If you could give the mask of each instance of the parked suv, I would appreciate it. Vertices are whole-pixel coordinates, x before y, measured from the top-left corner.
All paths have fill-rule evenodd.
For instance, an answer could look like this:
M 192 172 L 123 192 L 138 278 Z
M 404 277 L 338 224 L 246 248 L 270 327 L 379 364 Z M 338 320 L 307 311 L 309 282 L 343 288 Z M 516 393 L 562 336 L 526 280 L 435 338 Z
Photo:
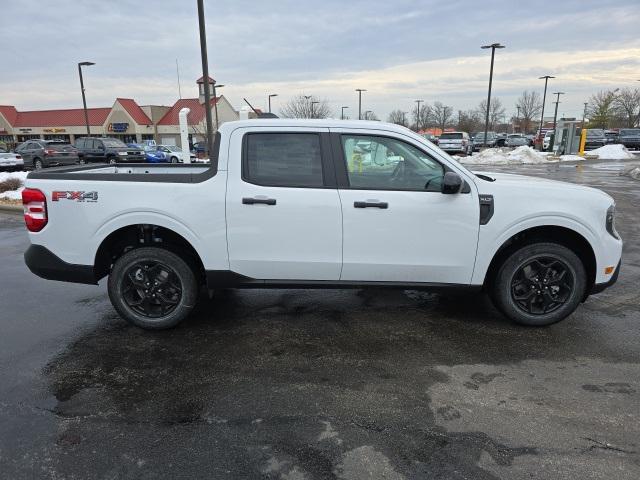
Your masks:
M 609 142 L 606 137 L 603 129 L 587 129 L 585 145 L 585 150 L 591 150 L 599 148 L 603 146 Z
M 640 149 L 640 129 L 621 129 L 619 132 L 618 142 L 622 144 L 629 149 Z
M 465 155 L 471 155 L 473 148 L 473 144 L 467 132 L 445 132 L 441 134 L 438 142 L 438 146 L 447 153 Z
M 24 167 L 38 170 L 46 167 L 70 165 L 79 163 L 78 151 L 71 144 L 57 140 L 49 140 L 33 139 L 23 143 L 16 148 L 15 152 L 23 158 Z
M 476 132 L 473 136 L 473 147 L 474 151 L 479 151 L 484 145 L 484 139 L 485 135 L 483 130 L 482 132 Z M 487 132 L 486 146 L 491 148 L 496 146 L 497 135 L 496 132 L 491 131 Z
M 143 163 L 145 160 L 144 150 L 136 147 L 129 147 L 118 139 L 106 137 L 97 138 L 91 137 L 83 137 L 76 140 L 75 146 L 79 153 L 80 159 L 80 163 L 95 162 L 108 163 L 112 164 L 128 162 L 139 163 Z

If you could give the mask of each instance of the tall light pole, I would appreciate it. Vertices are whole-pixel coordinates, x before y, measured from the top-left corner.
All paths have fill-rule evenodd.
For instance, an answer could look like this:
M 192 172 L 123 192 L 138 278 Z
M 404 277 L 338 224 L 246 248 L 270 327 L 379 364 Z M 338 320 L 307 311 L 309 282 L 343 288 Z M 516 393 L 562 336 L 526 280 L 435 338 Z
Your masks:
M 311 104 L 311 118 L 314 118 L 314 105 L 321 103 L 318 101 L 312 101 Z
M 554 133 L 552 137 L 552 141 L 550 144 L 550 151 L 553 151 L 553 147 L 555 143 L 555 134 L 557 122 L 557 115 L 560 95 L 565 94 L 565 92 L 555 92 L 552 94 L 557 95 L 556 103 L 555 101 L 555 108 L 553 126 L 553 131 Z
M 271 98 L 274 97 L 278 96 L 278 94 L 269 94 L 268 97 L 268 112 L 271 113 Z
M 416 132 L 419 132 L 420 130 L 420 103 L 425 102 L 422 100 L 415 100 L 415 103 L 417 103 L 417 107 L 416 126 Z
M 359 92 L 358 93 L 359 98 L 358 101 L 358 119 L 361 120 L 362 118 L 362 112 L 361 108 L 362 104 L 361 100 L 362 98 L 362 92 L 368 91 L 365 89 L 356 89 L 355 91 Z
M 584 102 L 584 107 L 582 120 L 581 125 L 581 129 L 584 129 L 584 127 L 586 116 L 588 104 L 588 102 Z
M 486 147 L 487 143 L 488 128 L 489 122 L 490 103 L 491 97 L 492 82 L 494 62 L 495 52 L 496 49 L 501 49 L 506 47 L 498 43 L 492 43 L 494 44 L 481 46 L 482 49 L 487 49 L 491 48 L 491 60 L 488 93 L 486 109 L 485 128 L 483 147 Z
M 519 117 L 520 119 L 520 113 L 521 107 L 518 105 L 516 106 L 517 110 L 516 124 L 518 125 L 518 129 L 521 130 L 520 127 L 520 122 Z M 514 125 L 514 129 L 515 131 L 515 127 Z M 512 132 L 515 133 L 515 132 L 516 131 Z M 518 132 L 521 133 L 523 132 Z
M 548 81 L 549 79 L 553 79 L 556 77 L 548 75 L 543 76 L 539 77 L 539 79 L 545 79 L 545 84 L 543 96 L 542 109 L 539 127 L 538 134 L 541 136 L 544 119 L 544 113 L 545 109 L 546 97 Z
M 347 106 L 342 106 L 341 109 L 341 120 L 344 120 L 345 118 L 344 114 L 344 110 L 350 108 Z
M 204 14 L 204 0 L 197 0 L 198 18 L 202 69 L 203 73 L 203 79 L 206 85 L 204 89 L 206 122 L 207 141 L 207 153 L 210 159 L 213 151 L 213 130 L 211 114 L 210 102 L 209 79 L 208 60 L 206 38 L 206 32 Z
M 82 66 L 91 66 L 96 64 L 93 62 L 86 61 L 78 63 L 78 69 L 80 81 L 82 97 L 83 102 L 83 106 L 85 121 L 87 131 L 87 135 L 90 136 L 90 127 L 89 123 L 87 106 L 86 102 L 85 91 L 83 80 L 82 70 Z
M 217 98 L 216 89 L 218 88 L 222 88 L 226 85 L 223 84 L 217 85 L 216 86 L 215 79 L 212 85 L 215 104 L 214 102 L 215 120 L 216 132 L 219 128 L 218 112 L 217 105 Z

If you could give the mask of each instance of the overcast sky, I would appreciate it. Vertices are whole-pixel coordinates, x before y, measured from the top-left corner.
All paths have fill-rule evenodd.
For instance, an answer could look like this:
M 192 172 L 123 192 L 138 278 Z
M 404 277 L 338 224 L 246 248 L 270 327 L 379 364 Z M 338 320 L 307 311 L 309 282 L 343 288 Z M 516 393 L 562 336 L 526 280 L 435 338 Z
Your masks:
M 357 116 L 357 88 L 365 88 L 362 110 L 372 110 L 383 120 L 394 107 L 409 111 L 415 99 L 439 100 L 458 109 L 474 108 L 486 96 L 490 53 L 479 46 L 499 41 L 508 47 L 496 53 L 493 94 L 501 99 L 511 115 L 516 98 L 523 89 L 542 89 L 541 75 L 550 74 L 558 78 L 550 82 L 550 92 L 565 91 L 559 113 L 578 117 L 590 94 L 605 88 L 640 87 L 640 6 L 637 0 L 524 1 L 386 0 L 205 0 L 210 72 L 225 88 L 220 91 L 238 108 L 244 97 L 264 109 L 267 93 L 278 93 L 274 110 L 294 94 L 303 93 L 326 98 L 338 116 L 341 105 L 348 105 Z M 183 98 L 198 96 L 195 81 L 201 74 L 196 0 L 0 0 L 0 44 L 2 48 L 0 76 L 0 104 L 14 104 L 19 110 L 81 107 L 76 62 L 88 60 L 97 62 L 84 73 L 89 107 L 110 106 L 117 96 L 133 98 L 141 104 L 171 104 L 177 99 L 176 58 L 179 63 Z

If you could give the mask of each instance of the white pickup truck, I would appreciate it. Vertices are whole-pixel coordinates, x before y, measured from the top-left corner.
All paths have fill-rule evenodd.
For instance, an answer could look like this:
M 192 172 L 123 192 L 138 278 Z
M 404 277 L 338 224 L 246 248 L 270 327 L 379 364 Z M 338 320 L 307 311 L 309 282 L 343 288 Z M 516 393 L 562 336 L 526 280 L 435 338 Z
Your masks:
M 48 279 L 94 284 L 108 275 L 108 293 L 117 312 L 129 322 L 148 329 L 173 327 L 190 313 L 202 288 L 306 288 L 389 287 L 408 289 L 456 288 L 485 289 L 501 312 L 521 325 L 547 325 L 567 317 L 582 301 L 617 281 L 623 244 L 614 227 L 615 201 L 602 191 L 577 185 L 507 174 L 473 174 L 427 140 L 403 127 L 378 122 L 268 119 L 224 123 L 217 134 L 210 165 L 132 165 L 74 166 L 29 173 L 23 195 L 25 218 L 31 242 L 24 259 L 33 273 Z

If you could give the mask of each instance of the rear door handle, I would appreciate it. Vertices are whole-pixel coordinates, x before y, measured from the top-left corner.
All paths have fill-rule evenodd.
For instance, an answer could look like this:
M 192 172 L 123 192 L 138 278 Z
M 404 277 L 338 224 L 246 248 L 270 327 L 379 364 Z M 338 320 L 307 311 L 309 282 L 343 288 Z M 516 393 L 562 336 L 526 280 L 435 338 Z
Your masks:
M 242 198 L 242 203 L 248 205 L 259 204 L 272 205 L 276 205 L 276 199 L 268 198 L 257 198 L 246 197 Z
M 388 207 L 388 203 L 386 202 L 368 201 L 355 201 L 354 203 L 354 207 L 357 208 L 374 208 L 387 209 Z

